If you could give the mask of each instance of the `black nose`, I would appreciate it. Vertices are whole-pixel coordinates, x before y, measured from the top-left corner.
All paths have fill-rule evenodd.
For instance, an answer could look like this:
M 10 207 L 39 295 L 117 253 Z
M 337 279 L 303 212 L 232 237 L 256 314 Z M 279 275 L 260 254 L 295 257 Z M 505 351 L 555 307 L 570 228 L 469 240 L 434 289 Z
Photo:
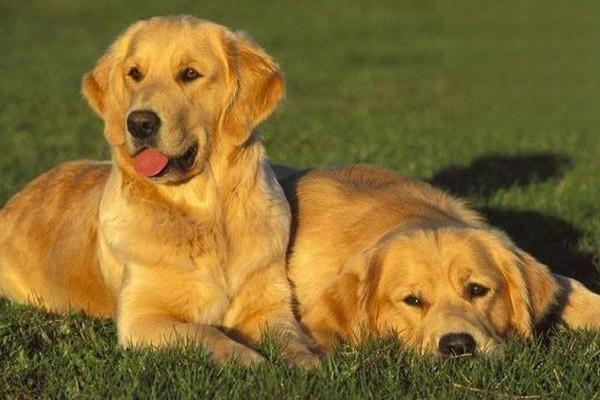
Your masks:
M 464 333 L 450 333 L 442 336 L 439 341 L 439 350 L 441 354 L 451 356 L 449 355 L 454 355 L 473 354 L 476 347 L 476 343 L 474 339 L 470 334 Z
M 139 111 L 134 111 L 130 113 L 127 119 L 127 127 L 132 136 L 139 139 L 147 138 L 157 133 L 161 123 L 160 119 L 155 112 L 147 110 L 141 110 Z

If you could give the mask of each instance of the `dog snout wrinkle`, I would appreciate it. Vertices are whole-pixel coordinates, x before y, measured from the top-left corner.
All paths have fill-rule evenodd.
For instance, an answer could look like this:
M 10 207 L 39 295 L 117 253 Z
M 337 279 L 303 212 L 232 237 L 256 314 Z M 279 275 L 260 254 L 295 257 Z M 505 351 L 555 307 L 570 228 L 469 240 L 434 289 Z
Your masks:
M 438 348 L 441 354 L 448 356 L 456 355 L 473 354 L 476 347 L 476 343 L 474 339 L 470 334 L 464 333 L 452 333 L 443 335 L 440 339 Z
M 132 136 L 138 139 L 145 139 L 156 134 L 161 125 L 161 121 L 159 117 L 155 112 L 148 110 L 140 110 L 138 111 L 134 111 L 130 113 L 127 119 L 127 126 L 128 130 Z

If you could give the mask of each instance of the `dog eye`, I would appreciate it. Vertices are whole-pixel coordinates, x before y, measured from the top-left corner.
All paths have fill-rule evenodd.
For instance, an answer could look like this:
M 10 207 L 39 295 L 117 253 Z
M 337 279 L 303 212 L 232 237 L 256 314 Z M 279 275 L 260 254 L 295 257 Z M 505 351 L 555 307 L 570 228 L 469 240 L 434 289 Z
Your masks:
M 469 283 L 467 287 L 467 293 L 470 299 L 471 298 L 482 297 L 486 295 L 489 291 L 490 289 L 482 285 L 475 283 Z
M 179 77 L 182 82 L 190 82 L 195 80 L 201 77 L 202 75 L 196 70 L 192 68 L 189 67 L 184 69 L 180 72 Z
M 135 81 L 138 82 L 142 79 L 142 75 L 138 68 L 136 67 L 132 67 L 128 72 L 128 74 L 127 75 Z
M 408 305 L 415 307 L 421 307 L 422 305 L 422 301 L 419 297 L 412 295 L 410 295 L 403 299 L 403 302 L 407 304 Z

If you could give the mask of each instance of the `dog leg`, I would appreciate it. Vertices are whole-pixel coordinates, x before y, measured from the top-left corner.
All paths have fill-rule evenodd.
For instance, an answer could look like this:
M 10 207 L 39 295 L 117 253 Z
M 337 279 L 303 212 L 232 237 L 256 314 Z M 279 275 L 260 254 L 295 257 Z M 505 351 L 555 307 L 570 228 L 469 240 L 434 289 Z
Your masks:
M 236 341 L 215 327 L 202 321 L 215 319 L 208 316 L 203 318 L 198 314 L 198 310 L 209 312 L 216 305 L 209 303 L 191 301 L 200 297 L 188 294 L 194 293 L 190 287 L 186 287 L 184 279 L 175 279 L 173 274 L 169 274 L 171 281 L 159 275 L 149 277 L 139 274 L 131 274 L 120 293 L 117 322 L 119 344 L 125 347 L 148 347 L 161 348 L 186 344 L 193 344 L 206 348 L 217 362 L 224 362 L 236 358 L 241 364 L 249 366 L 264 359 L 256 351 Z
M 563 298 L 564 304 L 562 304 L 559 312 L 559 316 L 564 323 L 571 329 L 600 329 L 600 296 L 586 288 L 583 284 L 573 279 L 556 274 L 553 275 L 563 290 Z
M 216 362 L 220 363 L 235 359 L 243 365 L 250 366 L 265 359 L 253 349 L 235 341 L 225 334 L 214 327 L 207 325 L 181 322 L 166 316 L 148 315 L 129 322 L 126 327 L 118 326 L 119 343 L 125 347 L 149 347 L 162 348 L 182 344 L 192 343 L 206 348 Z
M 310 338 L 303 332 L 294 316 L 291 305 L 291 290 L 286 276 L 283 264 L 277 264 L 265 269 L 255 272 L 232 302 L 232 306 L 225 318 L 225 325 L 238 335 L 247 340 L 258 342 L 265 331 L 273 333 L 285 356 L 289 363 L 304 368 L 313 368 L 319 364 L 319 358 L 309 349 L 315 347 Z

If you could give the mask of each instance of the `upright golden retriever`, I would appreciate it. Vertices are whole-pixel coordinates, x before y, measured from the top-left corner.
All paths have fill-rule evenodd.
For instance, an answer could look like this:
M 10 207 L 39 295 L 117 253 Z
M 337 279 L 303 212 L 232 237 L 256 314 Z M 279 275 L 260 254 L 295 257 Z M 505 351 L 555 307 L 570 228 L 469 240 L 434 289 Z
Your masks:
M 339 340 L 354 343 L 366 338 L 395 332 L 402 341 L 423 351 L 447 355 L 496 351 L 508 336 L 531 337 L 533 328 L 553 307 L 570 327 L 600 328 L 600 297 L 573 280 L 551 274 L 546 267 L 512 244 L 503 233 L 488 226 L 481 217 L 458 200 L 424 183 L 412 180 L 384 168 L 358 165 L 296 174 L 284 168 L 276 168 L 292 206 L 293 228 L 287 271 L 295 289 L 301 322 L 324 352 L 331 350 Z M 557 304 L 559 297 L 566 297 L 564 304 Z
M 291 293 L 285 271 L 285 255 L 289 233 L 289 207 L 267 161 L 263 146 L 252 129 L 269 115 L 284 95 L 284 83 L 276 63 L 242 33 L 233 33 L 216 24 L 185 16 L 155 18 L 134 24 L 113 44 L 83 80 L 83 94 L 105 124 L 104 133 L 112 149 L 112 163 L 76 162 L 64 164 L 39 177 L 9 201 L 0 214 L 0 294 L 19 302 L 39 304 L 56 311 L 79 309 L 91 315 L 116 318 L 119 342 L 125 346 L 169 346 L 182 339 L 206 347 L 218 361 L 235 357 L 247 364 L 263 358 L 248 345 L 256 342 L 266 327 L 276 331 L 290 362 L 310 366 L 318 360 L 307 347 L 309 341 L 294 318 L 290 301 Z

